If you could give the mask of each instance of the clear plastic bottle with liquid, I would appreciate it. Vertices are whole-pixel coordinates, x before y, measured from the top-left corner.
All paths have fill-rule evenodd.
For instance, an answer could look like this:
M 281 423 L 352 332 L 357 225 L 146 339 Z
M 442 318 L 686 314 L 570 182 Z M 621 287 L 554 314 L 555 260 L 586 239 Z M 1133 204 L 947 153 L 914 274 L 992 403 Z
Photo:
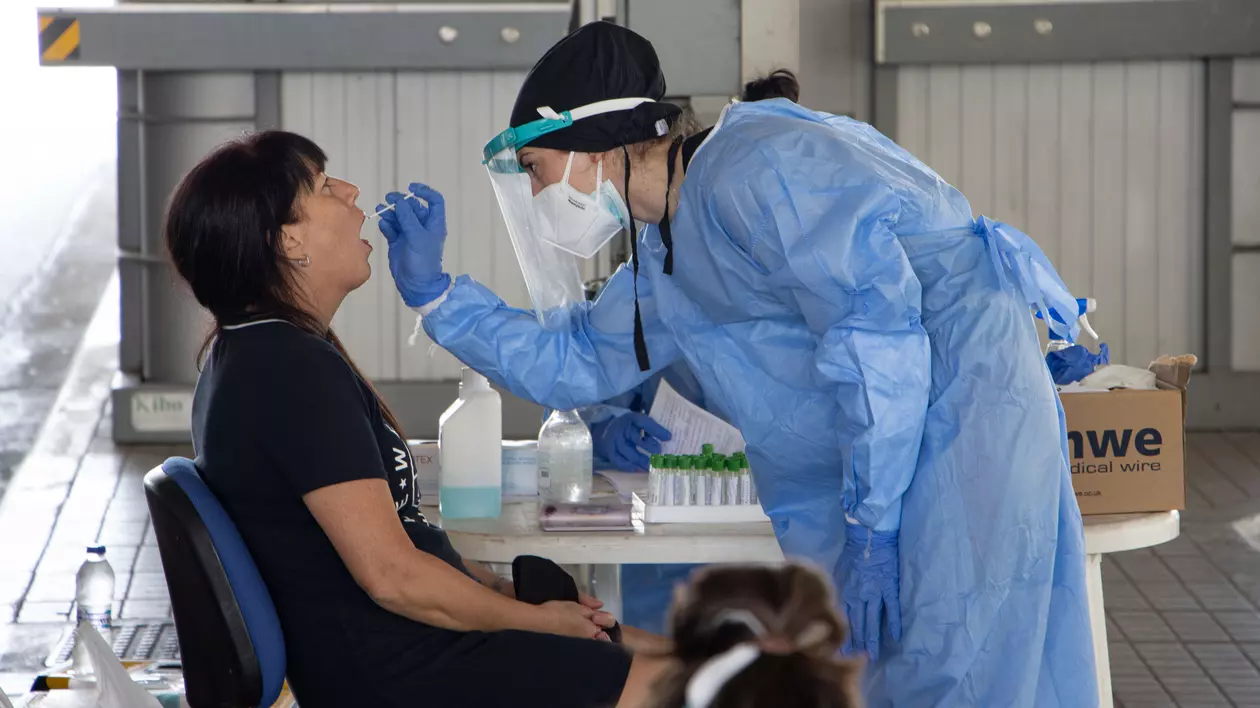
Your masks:
M 592 438 L 589 429 L 575 411 L 554 410 L 541 428 L 538 441 L 539 493 L 545 501 L 577 503 L 588 502 L 592 488 L 593 456 Z
M 106 550 L 105 546 L 93 546 L 86 549 L 87 557 L 76 574 L 76 626 L 85 621 L 91 624 L 105 638 L 107 643 L 111 642 L 112 613 L 115 585 L 115 574 L 110 564 L 105 558 Z M 78 675 L 92 674 L 91 664 L 86 654 L 83 642 L 76 637 L 73 653 L 73 672 Z
M 501 514 L 502 476 L 502 413 L 500 397 L 484 376 L 469 368 L 463 368 L 458 398 L 439 419 L 439 508 L 443 519 L 478 518 L 496 518 Z

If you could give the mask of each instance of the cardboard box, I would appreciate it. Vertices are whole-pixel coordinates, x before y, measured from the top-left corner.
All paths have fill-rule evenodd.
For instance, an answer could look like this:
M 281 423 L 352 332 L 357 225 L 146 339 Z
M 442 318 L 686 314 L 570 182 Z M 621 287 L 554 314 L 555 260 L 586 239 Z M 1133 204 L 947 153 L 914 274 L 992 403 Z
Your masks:
M 1158 390 L 1064 391 L 1061 396 L 1066 418 L 1073 485 L 1082 515 L 1182 510 L 1185 506 L 1185 399 L 1190 370 L 1196 361 L 1193 356 L 1158 359 L 1149 369 L 1156 373 Z

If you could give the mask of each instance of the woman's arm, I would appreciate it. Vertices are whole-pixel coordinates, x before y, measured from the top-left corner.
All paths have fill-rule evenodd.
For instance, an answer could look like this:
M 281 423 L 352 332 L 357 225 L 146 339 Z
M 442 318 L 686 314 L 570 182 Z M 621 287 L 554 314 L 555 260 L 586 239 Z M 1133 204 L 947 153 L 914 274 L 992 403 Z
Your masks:
M 415 548 L 398 520 L 386 481 L 379 479 L 361 479 L 320 488 L 303 495 L 304 501 L 357 582 L 382 608 L 419 622 L 455 631 L 494 631 L 512 629 L 594 638 L 613 623 L 611 616 L 576 603 L 556 602 L 538 606 L 522 603 L 491 590 L 441 560 Z
M 513 583 L 509 580 L 500 576 L 492 571 L 485 565 L 473 560 L 463 559 L 465 567 L 474 578 L 484 586 L 510 598 L 515 598 L 515 589 Z
M 466 276 L 461 276 L 436 307 L 422 317 L 423 328 L 434 341 L 469 366 L 516 395 L 554 409 L 569 410 L 596 404 L 629 390 L 680 357 L 672 336 L 659 320 L 650 279 L 640 272 L 638 290 L 643 327 L 652 367 L 650 371 L 640 372 L 634 349 L 634 273 L 624 264 L 608 281 L 596 302 L 583 304 L 573 313 L 570 327 L 555 330 L 542 328 L 533 312 L 507 306 L 496 294 Z

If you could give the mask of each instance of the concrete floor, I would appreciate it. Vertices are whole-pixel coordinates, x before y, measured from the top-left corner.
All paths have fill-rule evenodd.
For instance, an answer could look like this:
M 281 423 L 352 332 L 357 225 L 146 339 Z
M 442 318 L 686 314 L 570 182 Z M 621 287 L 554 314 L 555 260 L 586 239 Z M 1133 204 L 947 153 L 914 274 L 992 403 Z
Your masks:
M 0 172 L 0 328 L 0 493 L 25 455 L 62 384 L 71 357 L 113 269 L 115 230 L 116 89 L 113 69 L 44 69 L 37 66 L 36 0 L 3 0 L 0 4 L 0 59 L 5 97 L 13 99 L 0 114 L 4 167 Z M 109 5 L 110 0 L 76 0 L 76 5 Z

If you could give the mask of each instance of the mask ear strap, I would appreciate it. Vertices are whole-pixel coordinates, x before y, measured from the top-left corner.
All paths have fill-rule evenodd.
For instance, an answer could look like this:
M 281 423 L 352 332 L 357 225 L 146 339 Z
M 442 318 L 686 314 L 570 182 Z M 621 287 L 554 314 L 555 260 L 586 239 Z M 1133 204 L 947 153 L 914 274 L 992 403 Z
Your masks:
M 639 258 L 637 244 L 637 236 L 631 203 L 630 190 L 631 162 L 627 147 L 623 144 L 624 178 L 625 201 L 627 206 L 632 254 L 633 286 L 635 300 L 634 323 L 634 345 L 637 361 L 641 371 L 645 372 L 649 371 L 651 367 L 643 329 L 638 292 Z
M 667 163 L 666 207 L 665 213 L 658 225 L 665 250 L 663 269 L 664 275 L 672 275 L 673 267 L 672 233 L 668 210 L 668 203 L 669 193 L 675 170 L 675 165 L 678 153 L 683 143 L 683 137 L 680 136 L 673 141 L 668 154 Z

